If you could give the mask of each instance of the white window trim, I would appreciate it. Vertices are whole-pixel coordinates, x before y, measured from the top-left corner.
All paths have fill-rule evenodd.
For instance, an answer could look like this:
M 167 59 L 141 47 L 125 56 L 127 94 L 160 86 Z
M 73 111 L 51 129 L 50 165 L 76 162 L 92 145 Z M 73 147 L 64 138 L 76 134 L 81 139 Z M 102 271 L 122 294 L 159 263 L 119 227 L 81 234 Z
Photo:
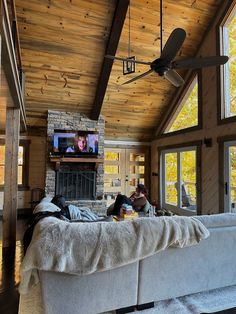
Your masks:
M 197 170 L 197 146 L 188 146 L 190 147 L 185 147 L 169 149 L 161 151 L 160 160 L 160 179 L 159 183 L 160 187 L 160 193 L 161 197 L 160 202 L 161 208 L 162 208 L 173 211 L 174 212 L 181 215 L 187 215 L 191 216 L 197 214 L 197 207 L 198 205 L 196 201 L 196 210 L 192 210 L 184 208 L 181 207 L 182 193 L 180 186 L 181 181 L 182 183 L 181 173 L 180 168 L 181 170 L 181 158 L 179 158 L 180 154 L 180 153 L 194 150 L 196 153 L 196 172 Z M 168 154 L 169 153 L 177 153 L 177 178 L 178 182 L 177 189 L 177 195 L 178 197 L 177 206 L 170 204 L 165 202 L 166 198 L 165 184 L 166 180 L 165 165 L 164 159 L 166 154 Z
M 231 189 L 230 172 L 230 168 L 231 164 L 230 163 L 229 148 L 232 146 L 236 146 L 236 141 L 228 141 L 224 143 L 224 212 L 231 212 Z M 226 183 L 227 185 L 227 195 L 226 192 Z

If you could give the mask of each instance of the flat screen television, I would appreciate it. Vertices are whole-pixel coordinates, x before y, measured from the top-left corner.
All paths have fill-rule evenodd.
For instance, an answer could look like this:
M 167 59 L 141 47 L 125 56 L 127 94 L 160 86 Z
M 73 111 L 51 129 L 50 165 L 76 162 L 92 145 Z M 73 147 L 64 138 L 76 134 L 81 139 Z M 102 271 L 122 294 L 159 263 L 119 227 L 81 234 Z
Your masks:
M 98 142 L 99 136 L 97 132 L 89 131 L 72 131 L 58 130 L 54 130 L 54 137 L 53 154 L 57 155 L 70 156 L 98 156 Z

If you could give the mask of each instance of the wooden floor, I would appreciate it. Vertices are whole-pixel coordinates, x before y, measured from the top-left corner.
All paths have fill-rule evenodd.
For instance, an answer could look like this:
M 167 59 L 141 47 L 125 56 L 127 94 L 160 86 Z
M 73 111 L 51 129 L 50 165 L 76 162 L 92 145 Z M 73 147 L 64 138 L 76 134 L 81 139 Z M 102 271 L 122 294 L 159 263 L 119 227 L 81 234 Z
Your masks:
M 23 236 L 26 226 L 26 220 L 20 219 L 17 223 L 17 238 L 16 247 L 11 249 L 2 249 L 2 221 L 0 221 L 0 240 L 1 238 L 0 245 L 0 314 L 17 314 L 18 312 L 19 295 L 17 289 L 20 279 L 19 273 L 20 265 L 23 255 L 22 240 Z

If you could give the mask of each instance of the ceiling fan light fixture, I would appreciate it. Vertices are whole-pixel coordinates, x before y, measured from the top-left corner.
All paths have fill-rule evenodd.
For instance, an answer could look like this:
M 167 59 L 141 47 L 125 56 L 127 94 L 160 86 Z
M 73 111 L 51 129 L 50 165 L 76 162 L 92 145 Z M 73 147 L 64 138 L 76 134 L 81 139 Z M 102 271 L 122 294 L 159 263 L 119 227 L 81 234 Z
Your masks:
M 155 71 L 158 75 L 162 77 L 163 76 L 164 76 L 167 71 L 168 70 L 164 70 L 160 69 L 161 70 Z
M 162 20 L 163 16 L 162 11 L 162 0 L 160 0 L 160 19 L 161 21 L 160 26 L 161 52 L 160 57 L 150 62 L 143 61 L 137 60 L 133 57 L 124 58 L 107 55 L 104 57 L 114 60 L 119 60 L 127 63 L 125 64 L 127 72 L 126 74 L 133 73 L 132 68 L 132 63 L 142 64 L 151 66 L 149 70 L 123 83 L 122 86 L 133 82 L 147 76 L 153 72 L 157 73 L 159 76 L 164 77 L 174 86 L 179 87 L 184 84 L 184 79 L 174 69 L 194 69 L 207 67 L 212 66 L 219 66 L 225 64 L 228 60 L 228 56 L 215 56 L 196 58 L 191 58 L 176 60 L 175 59 L 178 55 L 178 53 L 182 47 L 186 37 L 186 33 L 184 29 L 180 28 L 176 28 L 172 31 L 163 47 L 163 36 Z
M 165 76 L 165 74 L 171 69 L 168 67 L 161 67 L 159 68 L 155 70 L 153 70 L 157 73 L 158 73 L 159 76 Z

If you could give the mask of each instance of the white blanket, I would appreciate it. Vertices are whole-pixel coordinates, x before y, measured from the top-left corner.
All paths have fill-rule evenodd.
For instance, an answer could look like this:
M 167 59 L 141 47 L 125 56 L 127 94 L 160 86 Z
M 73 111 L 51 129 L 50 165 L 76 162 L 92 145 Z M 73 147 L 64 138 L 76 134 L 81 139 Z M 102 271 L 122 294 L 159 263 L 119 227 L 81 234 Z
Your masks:
M 27 251 L 21 266 L 21 281 L 19 289 L 21 293 L 27 293 L 31 287 L 38 283 L 39 279 L 37 270 L 63 272 L 71 274 L 84 275 L 119 267 L 123 265 L 137 261 L 169 247 L 183 247 L 196 244 L 201 240 L 209 237 L 209 232 L 203 224 L 195 218 L 178 216 L 168 217 L 162 217 L 156 218 L 138 218 L 130 221 L 116 222 L 107 222 L 79 223 L 62 221 L 53 217 L 48 217 L 43 219 L 36 225 L 31 243 Z

